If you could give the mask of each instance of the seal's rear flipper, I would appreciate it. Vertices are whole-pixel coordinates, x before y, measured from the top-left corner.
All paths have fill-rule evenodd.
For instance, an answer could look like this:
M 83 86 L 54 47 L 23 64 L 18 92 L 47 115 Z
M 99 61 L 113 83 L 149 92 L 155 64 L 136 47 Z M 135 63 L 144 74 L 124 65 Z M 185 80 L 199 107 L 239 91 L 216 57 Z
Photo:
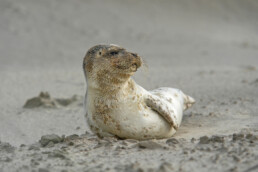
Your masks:
M 187 110 L 189 108 L 196 102 L 195 99 L 187 95 L 184 95 L 184 110 Z

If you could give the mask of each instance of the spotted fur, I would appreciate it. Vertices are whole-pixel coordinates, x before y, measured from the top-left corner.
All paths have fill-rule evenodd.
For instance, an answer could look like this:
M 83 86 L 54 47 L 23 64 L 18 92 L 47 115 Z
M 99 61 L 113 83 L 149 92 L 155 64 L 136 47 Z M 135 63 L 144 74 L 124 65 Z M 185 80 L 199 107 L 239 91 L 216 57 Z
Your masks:
M 170 88 L 162 88 L 151 91 L 146 90 L 134 82 L 134 80 L 130 78 L 142 64 L 142 58 L 135 53 L 132 53 L 121 47 L 114 45 L 97 45 L 88 50 L 83 62 L 83 67 L 87 84 L 87 92 L 85 97 L 86 117 L 88 123 L 92 131 L 100 137 L 114 135 L 123 138 L 129 138 L 142 140 L 146 139 L 171 137 L 176 131 L 180 125 L 182 120 L 183 110 L 189 107 L 194 103 L 194 99 L 186 95 L 181 90 Z

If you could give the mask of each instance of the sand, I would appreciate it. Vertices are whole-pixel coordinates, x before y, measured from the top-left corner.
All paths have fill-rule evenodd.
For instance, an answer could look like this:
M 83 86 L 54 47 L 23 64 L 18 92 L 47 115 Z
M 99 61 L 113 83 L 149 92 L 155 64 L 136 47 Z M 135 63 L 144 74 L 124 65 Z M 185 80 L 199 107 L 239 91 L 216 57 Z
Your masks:
M 164 0 L 158 1 L 125 1 L 111 0 L 105 1 L 61 0 L 0 0 L 0 121 L 0 171 L 91 171 L 230 171 L 257 171 L 258 149 L 258 34 L 258 2 L 254 0 L 223 0 L 207 1 L 199 0 L 189 1 L 185 0 L 175 1 Z M 82 105 L 86 87 L 82 70 L 82 60 L 88 48 L 98 43 L 112 43 L 120 45 L 142 56 L 148 66 L 137 72 L 134 80 L 148 90 L 163 86 L 179 88 L 196 99 L 196 104 L 184 114 L 183 122 L 177 133 L 170 139 L 140 142 L 135 140 L 121 140 L 114 138 L 100 139 L 89 133 L 84 117 Z M 40 92 L 48 92 L 51 98 L 46 106 L 41 106 L 46 101 L 36 98 L 38 107 L 24 108 L 26 101 L 38 96 Z

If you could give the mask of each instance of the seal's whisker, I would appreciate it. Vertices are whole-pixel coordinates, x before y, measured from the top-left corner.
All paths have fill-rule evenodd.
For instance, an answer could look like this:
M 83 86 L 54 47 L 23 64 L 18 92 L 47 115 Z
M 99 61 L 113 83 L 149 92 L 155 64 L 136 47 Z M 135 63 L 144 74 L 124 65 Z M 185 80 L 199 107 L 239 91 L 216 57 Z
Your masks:
M 146 60 L 142 58 L 142 69 L 144 73 L 145 76 L 149 76 L 149 68 Z

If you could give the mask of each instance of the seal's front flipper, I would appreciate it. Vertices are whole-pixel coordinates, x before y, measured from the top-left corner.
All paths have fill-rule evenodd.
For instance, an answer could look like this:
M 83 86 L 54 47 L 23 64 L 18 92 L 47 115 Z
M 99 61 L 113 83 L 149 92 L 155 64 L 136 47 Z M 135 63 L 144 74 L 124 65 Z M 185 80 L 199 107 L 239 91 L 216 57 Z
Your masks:
M 148 106 L 155 111 L 165 119 L 173 128 L 177 130 L 178 126 L 179 127 L 174 110 L 168 105 L 169 104 L 157 96 L 152 94 L 149 94 L 145 99 L 145 101 L 147 105 Z

